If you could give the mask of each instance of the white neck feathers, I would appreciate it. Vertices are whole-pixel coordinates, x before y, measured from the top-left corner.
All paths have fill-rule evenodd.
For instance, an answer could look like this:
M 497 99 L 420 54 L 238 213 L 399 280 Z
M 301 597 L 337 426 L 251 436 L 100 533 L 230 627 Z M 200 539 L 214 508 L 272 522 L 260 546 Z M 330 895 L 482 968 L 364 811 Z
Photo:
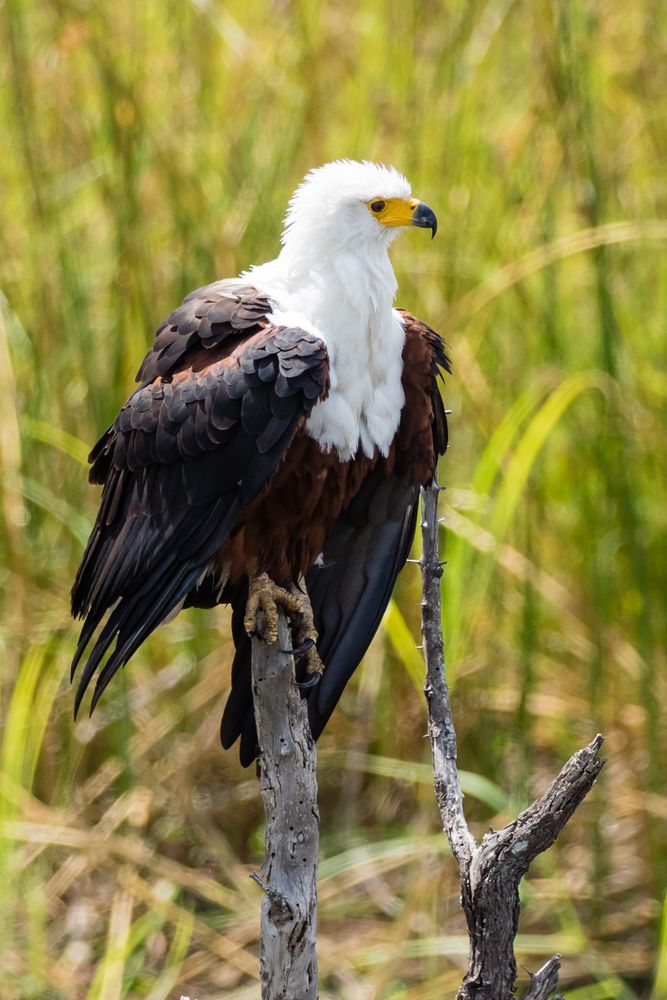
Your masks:
M 388 239 L 324 250 L 320 255 L 311 243 L 308 251 L 301 240 L 288 241 L 277 259 L 255 268 L 246 275 L 259 290 L 265 292 L 274 303 L 272 318 L 277 323 L 300 326 L 320 336 L 327 345 L 330 367 L 330 392 L 328 398 L 315 406 L 305 429 L 326 451 L 335 450 L 342 461 L 351 460 L 361 447 L 366 455 L 387 454 L 397 430 L 404 401 L 402 374 L 403 324 L 392 308 L 397 282 L 388 257 Z

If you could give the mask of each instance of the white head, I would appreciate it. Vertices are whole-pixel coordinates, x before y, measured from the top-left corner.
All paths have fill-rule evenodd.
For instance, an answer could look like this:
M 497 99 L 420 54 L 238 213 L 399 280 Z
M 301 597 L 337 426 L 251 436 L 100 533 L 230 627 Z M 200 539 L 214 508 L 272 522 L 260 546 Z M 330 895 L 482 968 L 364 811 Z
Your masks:
M 410 184 L 405 177 L 392 167 L 365 161 L 361 162 L 344 159 L 311 170 L 291 198 L 285 219 L 285 226 L 282 236 L 283 251 L 292 261 L 326 257 L 338 250 L 360 252 L 366 256 L 376 248 L 385 252 L 402 226 L 429 227 L 434 235 L 438 224 L 432 210 L 412 196 Z

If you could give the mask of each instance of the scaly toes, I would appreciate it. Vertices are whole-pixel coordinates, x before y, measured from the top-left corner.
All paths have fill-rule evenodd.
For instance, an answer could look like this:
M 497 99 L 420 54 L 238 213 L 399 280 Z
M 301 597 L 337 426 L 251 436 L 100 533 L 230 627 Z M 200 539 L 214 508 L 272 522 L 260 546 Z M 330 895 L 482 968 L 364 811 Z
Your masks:
M 266 643 L 272 644 L 277 640 L 278 630 L 278 612 L 273 595 L 263 590 L 254 593 L 249 597 L 244 618 L 244 628 L 249 636 L 260 635 Z
M 318 653 L 316 645 L 318 635 L 314 624 L 313 615 L 307 595 L 296 587 L 289 591 L 277 585 L 264 573 L 250 580 L 248 597 L 244 618 L 244 627 L 248 635 L 252 636 L 259 633 L 267 644 L 274 644 L 278 637 L 278 626 L 279 608 L 283 610 L 293 628 L 293 655 L 306 659 L 306 672 L 312 680 L 304 683 L 309 687 L 324 670 L 324 665 Z
M 251 581 L 244 619 L 245 631 L 251 636 L 259 632 L 267 644 L 275 643 L 278 636 L 278 608 L 282 609 L 290 621 L 303 616 L 304 612 L 303 600 L 276 584 L 264 573 Z M 262 620 L 260 629 L 258 622 L 260 615 Z
M 255 635 L 257 631 L 257 613 L 259 606 L 259 594 L 254 592 L 249 595 L 246 605 L 244 620 L 244 628 L 247 634 L 251 637 Z
M 303 621 L 295 631 L 294 638 L 294 654 L 302 656 L 306 661 L 308 675 L 322 675 L 324 667 L 317 650 L 318 633 L 314 621 L 312 610 L 309 601 L 303 609 Z
M 317 675 L 322 675 L 325 668 L 315 645 L 314 645 L 304 654 L 308 665 L 306 668 L 308 674 L 312 676 Z

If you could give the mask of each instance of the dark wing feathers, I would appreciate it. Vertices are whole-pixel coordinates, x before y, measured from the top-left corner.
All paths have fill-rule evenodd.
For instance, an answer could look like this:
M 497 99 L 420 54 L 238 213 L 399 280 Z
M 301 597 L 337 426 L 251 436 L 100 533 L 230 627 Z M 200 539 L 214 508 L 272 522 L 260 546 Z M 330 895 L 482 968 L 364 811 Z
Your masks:
M 419 488 L 373 470 L 354 500 L 338 520 L 326 543 L 320 566 L 313 567 L 306 579 L 319 635 L 318 650 L 326 668 L 322 680 L 309 699 L 309 715 L 314 738 L 322 732 L 349 679 L 366 652 L 388 605 L 399 572 L 407 559 L 414 535 L 418 505 Z M 380 519 L 373 508 L 383 507 L 386 513 Z
M 91 481 L 104 484 L 102 504 L 72 591 L 73 614 L 86 618 L 72 668 L 73 672 L 105 615 L 110 612 L 81 675 L 76 704 L 115 641 L 115 646 L 98 676 L 93 706 L 115 672 L 196 584 L 215 552 L 232 532 L 242 511 L 266 484 L 301 423 L 328 387 L 328 364 L 324 342 L 302 330 L 275 327 L 262 320 L 267 300 L 234 290 L 234 295 L 226 294 L 224 281 L 190 296 L 159 331 L 154 346 L 140 370 L 141 387 L 128 400 L 117 419 L 91 452 Z M 184 367 L 201 349 L 200 329 L 211 343 L 206 345 L 209 362 L 205 367 Z M 225 353 L 225 338 L 231 339 L 231 352 Z
M 137 382 L 147 385 L 160 376 L 164 378 L 189 365 L 195 368 L 208 366 L 212 359 L 206 355 L 214 354 L 221 346 L 241 340 L 248 332 L 260 325 L 270 309 L 269 300 L 252 288 L 237 281 L 216 281 L 187 295 L 180 306 L 171 313 L 157 331 L 152 347 L 146 356 L 137 375 Z
M 157 331 L 154 343 L 139 369 L 137 380 L 146 386 L 159 376 L 165 377 L 185 366 L 187 356 L 195 351 L 197 355 L 195 367 L 208 365 L 205 355 L 218 349 L 225 342 L 243 337 L 246 332 L 258 326 L 270 310 L 268 299 L 249 286 L 233 280 L 222 280 L 196 290 L 189 294 L 178 308 L 174 310 Z
M 256 757 L 256 732 L 254 726 L 254 717 L 252 695 L 251 660 L 251 641 L 246 632 L 243 623 L 248 594 L 248 589 L 246 584 L 235 593 L 229 595 L 232 603 L 232 618 L 231 623 L 235 652 L 232 664 L 230 692 L 224 710 L 221 722 L 220 735 L 222 746 L 227 749 L 241 736 L 245 725 L 252 723 L 252 748 L 248 759 L 244 754 L 243 744 L 240 749 L 241 762 L 245 767 Z

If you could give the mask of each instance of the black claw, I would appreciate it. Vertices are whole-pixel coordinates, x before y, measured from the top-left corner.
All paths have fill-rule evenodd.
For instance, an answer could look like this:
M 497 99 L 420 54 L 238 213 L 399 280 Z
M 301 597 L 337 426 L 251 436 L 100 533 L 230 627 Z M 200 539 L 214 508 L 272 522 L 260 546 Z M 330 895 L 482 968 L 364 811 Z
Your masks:
M 292 649 L 280 649 L 279 651 L 286 654 L 300 655 L 306 652 L 312 648 L 315 644 L 315 639 L 309 638 L 300 646 L 296 647 Z
M 312 637 L 308 637 L 302 645 L 294 649 L 293 652 L 296 656 L 304 653 L 312 649 L 315 645 L 315 641 Z
M 321 677 L 321 673 L 315 673 L 309 677 L 308 680 L 301 682 L 296 682 L 296 686 L 301 690 L 309 689 L 315 687 L 319 682 Z

